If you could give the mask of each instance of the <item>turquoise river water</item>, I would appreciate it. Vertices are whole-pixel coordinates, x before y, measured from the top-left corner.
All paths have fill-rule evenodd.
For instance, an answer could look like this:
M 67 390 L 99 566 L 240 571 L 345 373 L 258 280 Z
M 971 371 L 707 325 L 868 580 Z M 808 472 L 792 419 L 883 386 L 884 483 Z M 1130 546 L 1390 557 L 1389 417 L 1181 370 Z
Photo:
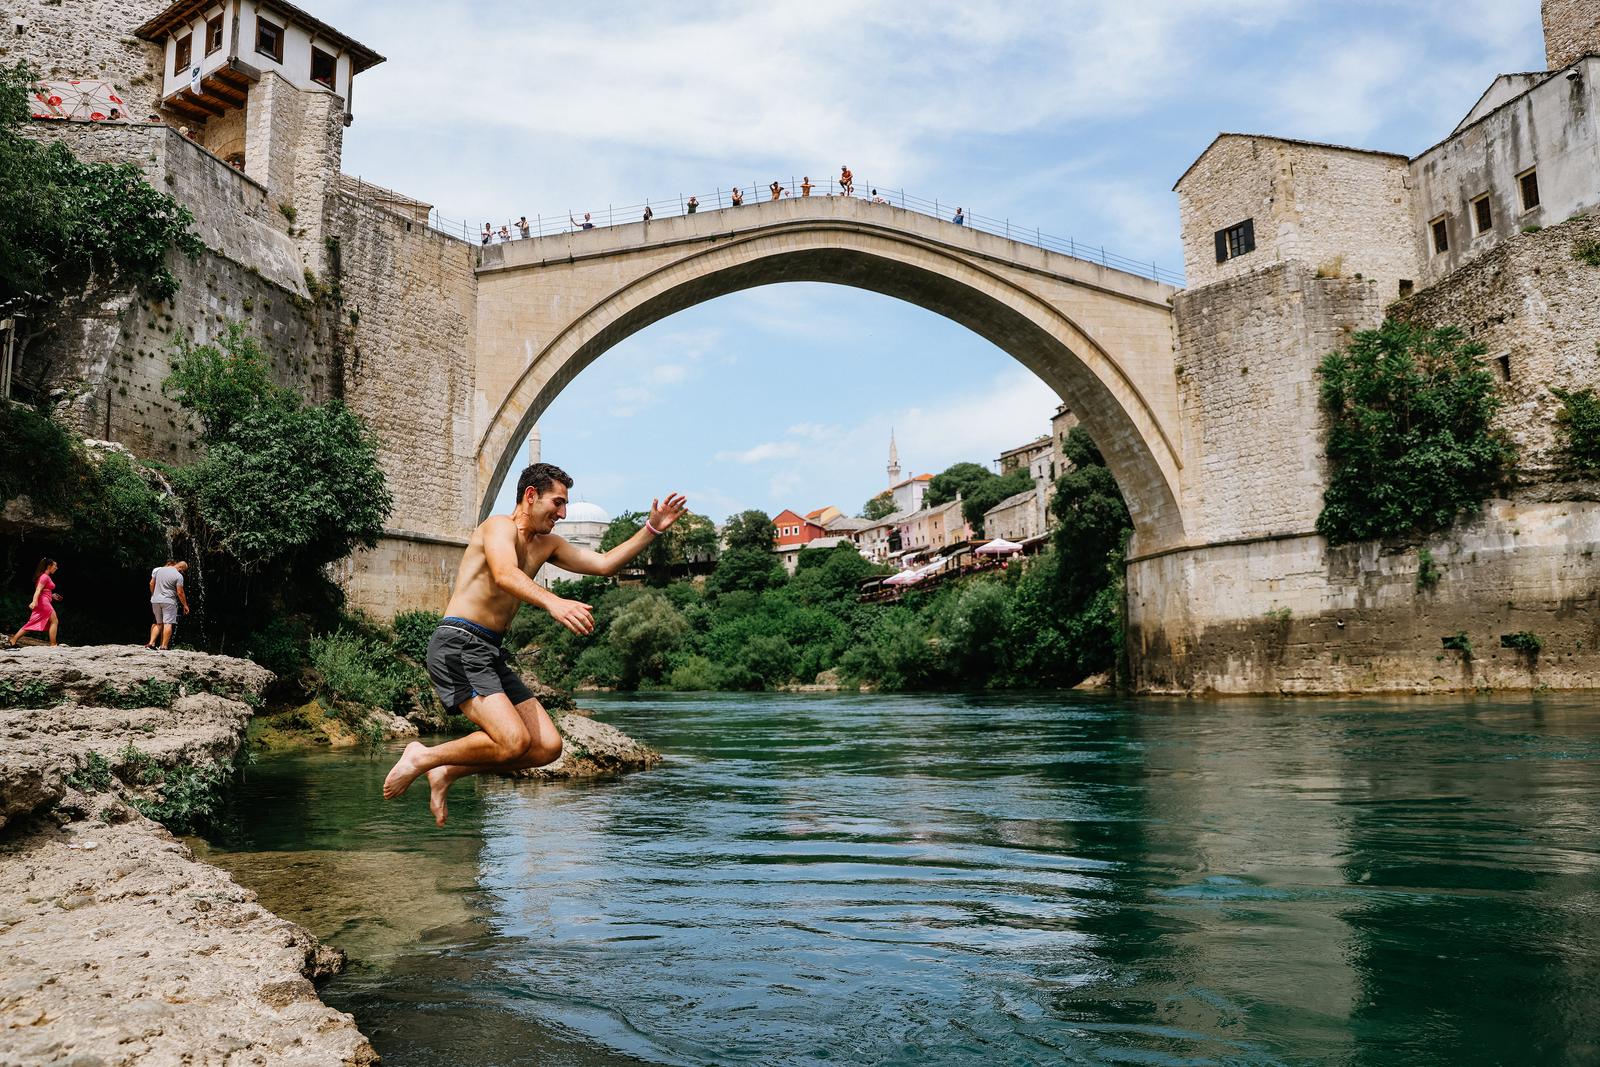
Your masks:
M 595 698 L 596 715 L 663 751 L 664 766 L 615 781 L 568 785 L 466 780 L 455 788 L 449 827 L 432 826 L 423 787 L 385 805 L 378 787 L 397 751 L 300 754 L 264 759 L 248 772 L 236 826 L 210 852 L 275 909 L 350 952 L 352 968 L 323 987 L 324 1000 L 353 1014 L 390 1066 L 490 1064 L 1600 1064 L 1600 709 L 1593 695 L 1343 701 L 1128 699 L 1080 695 L 734 695 Z

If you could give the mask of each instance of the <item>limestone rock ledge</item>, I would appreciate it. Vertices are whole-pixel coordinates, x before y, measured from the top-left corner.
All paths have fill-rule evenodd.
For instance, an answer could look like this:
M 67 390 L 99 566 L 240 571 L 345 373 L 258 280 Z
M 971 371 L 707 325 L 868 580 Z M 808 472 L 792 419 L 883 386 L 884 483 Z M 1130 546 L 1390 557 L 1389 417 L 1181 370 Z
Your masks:
M 208 768 L 231 758 L 244 736 L 252 701 L 272 676 L 252 663 L 196 653 L 156 653 L 130 646 L 35 648 L 0 655 L 0 709 L 0 1067 L 41 1064 L 370 1064 L 377 1057 L 350 1017 L 321 1003 L 311 982 L 342 967 L 344 958 L 299 927 L 271 914 L 224 872 L 197 861 L 187 847 L 126 803 L 137 791 L 116 777 L 135 762 L 140 766 Z
M 518 772 L 517 777 L 545 780 L 565 780 L 608 776 L 651 767 L 661 762 L 661 755 L 614 727 L 594 720 L 582 711 L 552 712 L 552 718 L 564 742 L 562 755 L 554 762 L 545 766 Z

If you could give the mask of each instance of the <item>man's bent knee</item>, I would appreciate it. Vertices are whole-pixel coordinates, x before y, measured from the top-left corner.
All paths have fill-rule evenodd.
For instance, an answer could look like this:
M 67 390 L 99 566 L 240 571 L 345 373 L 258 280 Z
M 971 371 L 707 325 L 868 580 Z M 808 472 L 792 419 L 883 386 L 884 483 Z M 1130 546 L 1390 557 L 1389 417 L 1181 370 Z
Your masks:
M 561 756 L 563 749 L 563 741 L 558 735 L 553 741 L 544 741 L 534 740 L 530 744 L 524 758 L 525 762 L 534 767 L 544 766 L 554 762 Z
M 499 736 L 490 735 L 495 744 L 494 757 L 498 762 L 513 762 L 523 759 L 533 740 L 531 734 L 524 728 L 519 727 L 501 731 Z

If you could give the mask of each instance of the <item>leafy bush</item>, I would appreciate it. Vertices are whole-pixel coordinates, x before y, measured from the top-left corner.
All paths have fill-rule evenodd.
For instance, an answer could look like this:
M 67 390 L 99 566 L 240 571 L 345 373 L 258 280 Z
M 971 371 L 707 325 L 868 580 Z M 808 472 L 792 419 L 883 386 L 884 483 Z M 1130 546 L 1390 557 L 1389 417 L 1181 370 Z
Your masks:
M 310 664 L 310 650 L 311 631 L 306 618 L 301 615 L 282 613 L 271 616 L 263 627 L 247 637 L 244 646 L 245 655 L 282 678 L 290 677 Z
M 673 667 L 669 676 L 668 683 L 671 689 L 682 691 L 710 691 L 720 688 L 720 672 L 715 664 L 703 655 L 691 654 L 678 661 Z
M 1543 641 L 1538 635 L 1530 631 L 1521 631 L 1501 636 L 1501 647 L 1515 650 L 1536 656 L 1543 648 Z
M 87 792 L 101 792 L 109 788 L 113 780 L 112 768 L 108 760 L 98 752 L 90 751 L 85 757 L 83 765 L 66 777 L 66 782 L 74 788 Z
M 120 755 L 123 764 L 119 776 L 131 785 L 145 788 L 128 799 L 131 805 L 142 814 L 161 823 L 174 833 L 187 833 L 207 826 L 222 807 L 224 790 L 233 777 L 234 768 L 222 763 L 161 765 L 130 742 Z
M 0 708 L 44 709 L 55 705 L 59 700 L 42 681 L 34 680 L 22 682 L 0 681 Z
M 1462 514 L 1478 507 L 1504 475 L 1515 454 L 1512 446 L 1492 426 L 1499 404 L 1493 377 L 1482 365 L 1483 345 L 1468 342 L 1457 328 L 1425 329 L 1389 319 L 1378 330 L 1358 332 L 1347 347 L 1329 354 L 1319 366 L 1321 402 L 1329 420 L 1327 451 L 1331 477 L 1316 527 L 1334 544 L 1443 529 Z
M 1418 553 L 1418 568 L 1416 578 L 1416 585 L 1419 590 L 1426 590 L 1434 588 L 1440 580 L 1441 573 L 1430 550 L 1426 548 L 1421 548 Z
M 332 699 L 372 708 L 394 711 L 403 710 L 408 692 L 407 680 L 394 669 L 389 657 L 377 642 L 365 640 L 344 628 L 329 634 L 313 637 L 310 642 L 311 661 L 320 676 L 322 687 Z
M 1574 242 L 1572 249 L 1573 258 L 1589 266 L 1600 266 L 1600 240 L 1593 238 L 1580 238 Z
M 401 613 L 395 616 L 392 626 L 395 647 L 398 652 L 419 664 L 425 663 L 428 644 L 441 619 L 439 614 L 420 610 Z
M 1564 455 L 1565 466 L 1570 472 L 1591 476 L 1600 474 L 1600 401 L 1593 388 L 1570 390 L 1552 387 L 1550 392 L 1562 402 L 1556 416 L 1557 436 Z
M 151 678 L 121 690 L 108 685 L 101 686 L 94 696 L 94 700 L 103 706 L 122 709 L 149 708 L 168 708 L 178 694 L 178 685 Z

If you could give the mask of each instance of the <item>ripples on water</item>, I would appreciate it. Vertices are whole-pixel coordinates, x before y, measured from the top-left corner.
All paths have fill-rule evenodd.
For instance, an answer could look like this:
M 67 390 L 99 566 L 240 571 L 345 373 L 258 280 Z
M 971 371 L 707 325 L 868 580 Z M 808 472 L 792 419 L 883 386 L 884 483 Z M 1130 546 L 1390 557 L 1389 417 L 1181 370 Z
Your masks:
M 358 964 L 324 991 L 326 1000 L 354 1013 L 390 1064 L 875 1063 L 1600 1063 L 1600 720 L 1591 697 L 1369 702 L 1173 701 L 1014 696 L 659 696 L 597 701 L 598 715 L 669 754 L 663 768 L 610 783 L 549 786 L 488 781 L 455 789 L 450 828 L 433 829 L 420 791 L 388 807 L 375 798 L 391 758 L 322 754 L 265 761 L 253 774 L 237 854 L 219 857 L 275 907 L 350 949 Z

